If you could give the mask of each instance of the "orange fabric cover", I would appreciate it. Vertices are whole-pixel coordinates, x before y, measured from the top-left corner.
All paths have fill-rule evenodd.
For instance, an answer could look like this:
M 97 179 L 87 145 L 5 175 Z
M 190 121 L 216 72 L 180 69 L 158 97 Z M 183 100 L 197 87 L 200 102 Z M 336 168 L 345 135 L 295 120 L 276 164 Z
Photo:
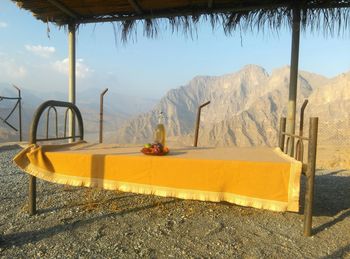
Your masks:
M 76 186 L 97 187 L 122 191 L 208 201 L 225 201 L 241 205 L 278 211 L 299 211 L 299 197 L 300 179 L 302 164 L 286 155 L 278 149 L 264 148 L 173 148 L 169 155 L 160 157 L 156 156 L 147 156 L 139 152 L 141 147 L 121 147 L 113 145 L 91 144 L 80 142 L 72 144 L 38 146 L 33 144 L 20 152 L 14 159 L 15 163 L 21 168 L 28 173 L 48 181 Z

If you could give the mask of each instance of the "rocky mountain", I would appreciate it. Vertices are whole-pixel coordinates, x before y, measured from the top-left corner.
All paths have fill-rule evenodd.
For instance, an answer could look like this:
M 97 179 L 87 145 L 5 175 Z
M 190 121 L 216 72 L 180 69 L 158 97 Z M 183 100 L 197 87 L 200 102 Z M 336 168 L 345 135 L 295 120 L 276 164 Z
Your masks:
M 126 122 L 118 130 L 113 140 L 122 143 L 140 143 L 152 141 L 153 130 L 156 124 L 159 112 L 163 111 L 167 117 L 165 125 L 169 139 L 188 145 L 193 142 L 195 116 L 199 105 L 209 100 L 210 104 L 202 110 L 201 123 L 199 138 L 199 145 L 235 145 L 239 146 L 276 145 L 279 116 L 285 115 L 288 97 L 289 77 L 289 67 L 285 67 L 274 70 L 270 75 L 261 67 L 254 65 L 248 65 L 237 72 L 230 74 L 216 77 L 202 76 L 195 77 L 186 85 L 169 91 L 160 101 L 152 111 L 140 115 Z M 298 82 L 298 110 L 306 97 L 311 101 L 306 111 L 306 116 L 319 116 L 322 123 L 338 124 L 338 129 L 349 127 L 349 114 L 346 114 L 350 107 L 349 91 L 350 73 L 345 74 L 329 79 L 323 76 L 300 70 Z M 330 129 L 322 133 L 322 127 L 320 127 L 320 135 L 331 136 Z M 336 139 L 331 137 L 327 141 Z M 345 131 L 341 135 L 345 135 Z
M 310 102 L 315 110 L 315 114 L 319 116 L 324 116 L 328 118 L 332 117 L 333 119 L 340 120 L 348 120 L 350 116 L 349 110 L 350 106 L 350 72 L 348 73 L 344 73 L 328 81 L 329 82 L 322 87 L 315 90 L 310 98 Z
M 239 146 L 276 145 L 276 139 L 280 115 L 285 115 L 288 97 L 289 77 L 289 67 L 283 67 L 268 73 L 261 67 L 254 65 L 247 65 L 237 72 L 221 76 L 198 76 L 194 78 L 186 85 L 171 90 L 158 102 L 137 97 L 127 96 L 115 93 L 111 90 L 105 95 L 104 110 L 104 130 L 105 142 L 132 143 L 141 143 L 153 141 L 153 131 L 157 123 L 159 111 L 163 111 L 166 115 L 166 127 L 168 140 L 175 141 L 180 144 L 191 145 L 193 141 L 195 119 L 198 106 L 210 99 L 211 103 L 202 110 L 199 145 L 235 145 Z M 350 72 L 331 78 L 300 70 L 298 84 L 298 111 L 305 97 L 309 99 L 309 104 L 306 110 L 306 116 L 320 116 L 319 142 L 325 144 L 350 145 Z M 99 118 L 99 96 L 101 89 L 86 89 L 77 93 L 77 103 L 83 114 L 87 140 L 94 141 L 98 140 Z M 40 93 L 24 88 L 22 92 L 23 102 L 23 132 L 26 138 L 30 122 L 34 111 L 39 104 L 45 100 L 52 99 L 67 99 L 66 95 L 58 92 Z M 18 135 L 0 121 L 0 141 L 18 140 Z M 16 91 L 7 84 L 0 84 L 0 96 L 16 96 Z M 14 103 L 10 101 L 0 101 L 0 116 L 5 117 Z M 11 121 L 16 125 L 17 121 L 16 114 Z M 60 128 L 64 122 L 59 121 Z
M 331 79 L 328 83 L 315 90 L 310 97 L 311 109 L 313 110 L 314 116 L 320 117 L 319 138 L 322 143 L 330 145 L 346 145 L 350 146 L 350 72 L 348 72 Z

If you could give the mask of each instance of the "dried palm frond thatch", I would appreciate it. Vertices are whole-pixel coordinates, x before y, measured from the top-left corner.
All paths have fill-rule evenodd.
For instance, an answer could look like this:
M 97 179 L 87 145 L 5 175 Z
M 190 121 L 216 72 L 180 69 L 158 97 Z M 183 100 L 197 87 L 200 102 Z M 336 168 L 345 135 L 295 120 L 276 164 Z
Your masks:
M 209 22 L 213 30 L 217 29 L 221 26 L 226 35 L 229 35 L 236 31 L 262 31 L 269 29 L 276 32 L 283 28 L 292 28 L 293 13 L 292 9 L 286 8 L 277 8 L 279 9 L 258 10 L 234 13 L 207 14 L 180 16 L 164 18 L 157 18 L 141 20 L 126 20 L 114 22 L 115 33 L 119 31 L 121 40 L 125 42 L 136 37 L 138 26 L 143 24 L 143 35 L 152 38 L 157 36 L 159 32 L 168 29 L 173 33 L 177 33 L 181 32 L 192 37 L 197 31 L 197 26 L 202 23 Z M 321 32 L 326 36 L 339 36 L 349 33 L 350 25 L 350 8 L 327 8 L 323 9 L 303 9 L 300 14 L 301 18 L 300 22 L 302 31 L 308 29 L 312 32 Z
M 181 32 L 192 37 L 197 31 L 197 26 L 204 22 L 209 22 L 213 30 L 221 27 L 226 34 L 232 34 L 235 30 L 244 31 L 252 30 L 263 31 L 267 29 L 277 31 L 282 28 L 291 28 L 293 14 L 293 10 L 300 10 L 301 26 L 302 30 L 309 29 L 313 31 L 321 31 L 326 35 L 339 35 L 349 32 L 350 24 L 350 0 L 310 0 L 296 1 L 274 0 L 245 1 L 241 0 L 220 0 L 210 1 L 206 0 L 188 1 L 183 0 L 173 1 L 167 1 L 151 0 L 147 1 L 127 0 L 110 0 L 98 1 L 84 0 L 83 4 L 77 0 L 52 0 L 42 1 L 36 0 L 28 1 L 12 0 L 22 7 L 32 11 L 37 18 L 46 21 L 50 21 L 64 26 L 70 23 L 81 24 L 101 22 L 112 22 L 115 30 L 124 42 L 130 39 L 134 39 L 138 34 L 138 28 L 143 27 L 143 34 L 147 37 L 156 37 L 161 31 L 168 30 L 172 32 Z

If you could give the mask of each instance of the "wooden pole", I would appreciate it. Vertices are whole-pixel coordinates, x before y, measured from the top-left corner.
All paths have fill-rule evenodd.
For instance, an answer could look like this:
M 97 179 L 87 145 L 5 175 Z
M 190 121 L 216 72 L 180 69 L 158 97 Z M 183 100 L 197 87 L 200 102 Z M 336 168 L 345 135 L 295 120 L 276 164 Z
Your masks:
M 306 185 L 305 199 L 304 216 L 304 236 L 312 236 L 312 219 L 313 209 L 314 187 L 314 183 L 316 164 L 317 141 L 318 125 L 318 117 L 314 117 L 310 118 L 309 135 L 308 158 L 307 168 L 306 175 L 307 180 Z
M 68 40 L 69 48 L 69 102 L 73 103 L 74 105 L 76 102 L 76 26 L 73 22 L 73 24 L 69 24 L 68 28 L 69 30 Z M 72 110 L 70 110 L 69 113 L 69 136 L 75 136 L 75 125 L 74 114 Z M 74 139 L 74 138 L 69 141 L 73 143 Z
M 106 88 L 100 95 L 100 120 L 99 127 L 100 125 L 99 138 L 99 143 L 102 143 L 103 141 L 103 98 L 106 93 L 108 90 L 108 88 Z
M 287 123 L 286 132 L 290 134 L 295 134 L 295 123 L 296 111 L 297 91 L 298 69 L 299 53 L 300 31 L 300 8 L 293 8 L 293 17 L 292 36 L 291 57 L 290 76 L 289 95 L 287 117 Z M 290 141 L 288 147 L 287 153 L 291 156 L 293 156 L 294 150 L 294 138 L 290 138 Z

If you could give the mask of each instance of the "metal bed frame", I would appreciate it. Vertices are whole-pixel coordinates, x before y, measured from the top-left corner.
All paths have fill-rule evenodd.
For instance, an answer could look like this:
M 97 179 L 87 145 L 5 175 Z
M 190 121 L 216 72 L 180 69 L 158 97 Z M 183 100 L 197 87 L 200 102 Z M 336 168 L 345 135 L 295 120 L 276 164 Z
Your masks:
M 282 117 L 280 121 L 279 140 L 279 148 L 285 153 L 293 157 L 297 160 L 302 162 L 302 172 L 306 177 L 305 203 L 304 204 L 304 236 L 312 236 L 312 221 L 313 209 L 314 187 L 314 182 L 316 166 L 317 141 L 318 129 L 318 117 L 310 117 L 309 122 L 309 136 L 304 138 L 303 134 L 304 118 L 304 113 L 308 100 L 305 100 L 301 108 L 300 117 L 300 123 L 299 134 L 290 134 L 285 132 L 286 128 L 286 118 Z M 303 160 L 304 150 L 304 141 L 308 141 L 308 154 L 307 161 L 305 164 Z M 294 140 L 297 139 L 295 146 L 295 153 L 294 150 Z
M 41 104 L 35 113 L 32 121 L 30 135 L 30 144 L 35 144 L 39 141 L 47 141 L 72 139 L 73 141 L 77 138 L 83 141 L 84 137 L 83 121 L 81 114 L 78 108 L 73 103 L 50 100 Z M 304 111 L 307 104 L 307 99 L 302 106 L 300 116 L 300 123 L 299 134 L 290 134 L 285 132 L 286 128 L 286 118 L 282 117 L 280 121 L 280 127 L 278 139 L 280 148 L 285 154 L 289 149 L 294 150 L 294 140 L 297 139 L 295 147 L 294 158 L 302 162 L 302 173 L 306 176 L 307 180 L 305 197 L 304 216 L 304 236 L 312 236 L 312 220 L 313 204 L 314 182 L 316 163 L 317 135 L 318 129 L 318 118 L 314 117 L 310 118 L 309 137 L 303 137 Z M 32 215 L 36 214 L 36 177 L 32 176 L 29 176 L 29 202 L 28 206 L 29 214 Z M 71 111 L 77 119 L 80 134 L 72 136 L 66 136 L 66 124 L 68 111 Z M 58 133 L 57 118 L 57 111 L 56 107 L 61 107 L 66 108 L 65 116 L 64 133 L 63 137 L 59 137 Z M 40 118 L 47 108 L 46 134 L 46 138 L 37 138 L 37 130 Z M 52 109 L 55 114 L 56 129 L 55 127 L 56 137 L 50 139 L 48 134 L 50 113 Z M 303 163 L 304 145 L 304 141 L 308 141 L 308 153 L 307 164 Z M 199 125 L 199 117 L 197 116 L 196 132 L 198 132 Z M 197 143 L 198 137 L 198 133 L 195 136 L 195 144 Z M 210 103 L 208 101 L 205 105 Z
M 41 104 L 36 111 L 33 117 L 31 125 L 30 133 L 30 137 L 29 144 L 36 144 L 40 141 L 67 140 L 72 139 L 73 141 L 77 138 L 83 141 L 84 137 L 84 133 L 83 122 L 81 114 L 77 106 L 72 103 L 52 100 L 50 100 Z M 29 177 L 29 194 L 28 207 L 29 215 L 33 215 L 36 214 L 36 177 L 31 175 Z M 79 130 L 79 134 L 75 135 L 71 136 L 66 136 L 66 126 L 68 111 L 71 111 L 73 118 L 78 118 L 77 119 Z M 56 107 L 61 107 L 66 108 L 64 122 L 64 133 L 63 137 L 59 137 L 58 132 L 58 116 Z M 38 126 L 40 119 L 42 115 L 47 108 L 46 134 L 46 138 L 37 138 L 37 134 Z M 49 138 L 49 127 L 50 111 L 53 110 L 55 115 L 56 129 L 55 127 L 56 138 Z M 73 123 L 76 121 L 73 119 Z

